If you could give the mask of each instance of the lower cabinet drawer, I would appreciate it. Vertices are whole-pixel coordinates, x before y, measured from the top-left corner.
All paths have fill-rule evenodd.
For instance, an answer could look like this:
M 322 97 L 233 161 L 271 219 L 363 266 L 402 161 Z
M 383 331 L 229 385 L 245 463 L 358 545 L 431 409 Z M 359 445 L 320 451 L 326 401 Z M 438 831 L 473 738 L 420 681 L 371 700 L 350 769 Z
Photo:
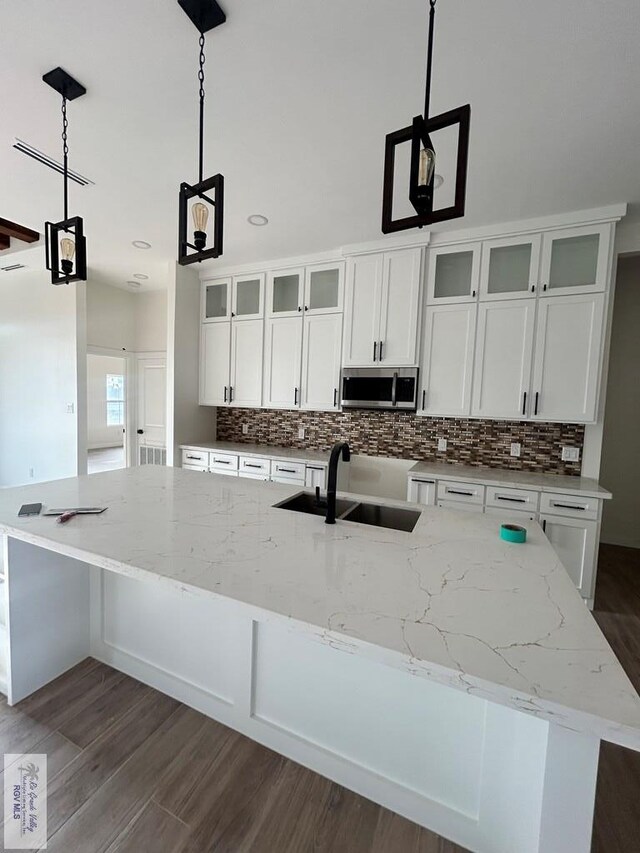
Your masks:
M 590 497 L 582 498 L 571 495 L 565 495 L 558 493 L 541 493 L 540 512 L 546 514 L 585 519 L 598 520 L 599 504 L 599 499 Z
M 483 513 L 483 508 L 482 504 L 476 504 L 460 502 L 452 500 L 438 500 L 437 505 L 439 507 L 468 512 Z
M 234 470 L 230 470 L 221 468 L 210 468 L 209 470 L 211 474 L 225 476 L 238 477 L 238 471 Z
M 482 512 L 482 505 L 484 504 L 485 486 L 476 484 L 459 482 L 443 481 L 439 480 L 437 484 L 437 495 L 438 501 L 443 500 L 449 500 L 462 503 L 479 504 Z
M 242 476 L 246 474 L 259 475 L 263 478 L 269 479 L 271 472 L 271 460 L 263 458 L 239 456 L 239 471 Z
M 182 467 L 183 470 L 190 470 L 197 471 L 205 473 L 209 470 L 208 466 L 202 466 L 195 464 L 183 464 Z
M 269 475 L 262 474 L 258 473 L 251 473 L 244 471 L 239 471 L 237 476 L 241 478 L 259 480 L 264 482 L 270 479 Z
M 209 452 L 189 449 L 182 449 L 182 467 L 202 466 L 206 470 L 209 466 Z
M 210 467 L 217 471 L 238 471 L 238 456 L 232 454 L 220 453 L 215 451 L 210 454 Z
M 485 505 L 488 507 L 510 508 L 514 510 L 522 510 L 536 513 L 538 508 L 539 500 L 539 492 L 531 490 L 527 490 L 511 488 L 505 488 L 494 486 L 487 486 Z
M 271 472 L 273 476 L 284 477 L 304 481 L 305 475 L 305 463 L 289 462 L 273 460 L 271 464 Z
M 530 520 L 532 521 L 537 520 L 537 513 L 534 511 L 529 511 L 508 506 L 501 507 L 485 506 L 485 513 L 486 515 L 495 517 L 505 523 L 512 521 L 516 522 Z
M 304 479 L 296 479 L 280 475 L 272 474 L 270 478 L 272 482 L 280 483 L 290 485 L 293 487 L 303 487 L 305 483 Z

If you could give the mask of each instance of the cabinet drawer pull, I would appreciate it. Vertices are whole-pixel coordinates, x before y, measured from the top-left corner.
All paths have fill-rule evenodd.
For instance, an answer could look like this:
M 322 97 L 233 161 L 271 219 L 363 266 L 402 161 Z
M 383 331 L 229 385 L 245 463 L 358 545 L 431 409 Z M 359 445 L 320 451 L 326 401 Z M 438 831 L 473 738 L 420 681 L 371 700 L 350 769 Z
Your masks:
M 379 344 L 379 361 L 382 361 L 383 359 L 383 341 L 380 341 Z
M 185 457 L 189 460 L 202 461 L 202 457 L 198 456 L 194 456 L 188 455 Z
M 435 480 L 428 480 L 416 479 L 412 478 L 411 481 L 413 483 L 431 484 L 435 484 Z
M 224 401 L 226 404 L 227 400 L 227 386 L 224 386 Z
M 524 391 L 523 396 L 523 400 L 522 415 L 525 416 L 526 412 L 526 407 L 527 393 L 528 392 Z
M 377 347 L 377 343 L 378 342 L 374 341 L 373 348 L 373 360 L 375 363 L 376 359 Z
M 260 469 L 264 468 L 262 464 L 244 462 L 244 467 L 249 468 L 253 468 Z
M 297 473 L 295 469 L 291 469 L 280 467 L 278 467 L 277 471 L 284 473 L 290 473 L 294 474 Z
M 226 460 L 218 459 L 214 458 L 214 463 L 217 464 L 223 464 L 227 465 L 232 464 L 230 460 Z
M 542 524 L 542 529 L 545 534 L 546 532 L 546 519 L 543 519 Z
M 559 508 L 574 510 L 582 511 L 586 511 L 587 507 L 578 505 L 574 505 L 551 501 L 551 506 Z
M 233 399 L 233 390 L 232 386 L 229 386 L 229 403 L 231 403 Z
M 522 498 L 515 497 L 511 497 L 499 495 L 494 495 L 497 500 L 513 502 L 522 503 L 527 503 L 526 499 Z
M 423 389 L 422 394 L 422 410 L 426 409 L 425 408 L 426 398 L 426 389 Z
M 314 466 L 308 465 L 305 467 L 309 470 L 319 471 L 323 471 L 325 469 L 321 466 Z
M 458 490 L 452 489 L 447 487 L 446 491 L 450 494 L 453 494 L 465 496 L 473 496 L 475 493 L 471 491 Z
M 334 388 L 333 403 L 334 408 L 337 404 L 337 388 Z
M 298 403 L 298 389 L 296 386 L 294 389 L 294 405 L 297 405 Z
M 539 391 L 538 393 L 536 390 L 535 397 L 534 415 L 537 415 L 538 413 Z

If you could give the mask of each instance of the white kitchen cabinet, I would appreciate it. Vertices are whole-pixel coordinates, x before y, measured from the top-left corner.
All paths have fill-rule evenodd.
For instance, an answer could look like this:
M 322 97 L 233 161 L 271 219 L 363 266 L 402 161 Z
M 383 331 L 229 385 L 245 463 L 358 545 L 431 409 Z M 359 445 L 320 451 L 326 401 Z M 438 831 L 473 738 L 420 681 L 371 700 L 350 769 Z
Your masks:
M 585 295 L 546 297 L 539 299 L 532 386 L 531 415 L 535 420 L 573 422 L 595 422 L 602 346 L 604 294 Z
M 533 521 L 537 520 L 537 512 L 507 507 L 485 506 L 484 511 L 486 515 L 494 517 L 500 520 L 499 524 L 508 523 L 520 524 L 526 521 Z
M 265 277 L 264 273 L 244 276 L 234 276 L 232 280 L 232 317 L 244 320 L 259 319 L 264 316 L 264 303 Z
M 472 399 L 472 414 L 479 417 L 521 419 L 529 412 L 529 399 L 536 301 L 521 299 L 479 303 Z
M 301 392 L 301 408 L 309 410 L 337 410 L 339 406 L 339 396 L 342 341 L 342 315 L 333 313 L 327 314 L 304 314 Z
M 298 408 L 300 404 L 301 365 L 303 328 L 302 315 L 298 316 L 276 317 L 266 319 L 264 364 L 263 406 L 271 408 Z
M 240 455 L 239 458 L 238 470 L 239 476 L 244 477 L 259 478 L 265 480 L 269 480 L 271 473 L 271 467 L 272 463 L 269 458 L 261 458 L 252 456 L 248 457 Z
M 228 321 L 231 315 L 231 290 L 232 282 L 231 278 L 222 278 L 209 281 L 203 282 L 201 288 L 201 321 L 204 323 L 210 323 Z
M 221 323 L 201 323 L 200 337 L 199 404 L 204 405 L 221 406 L 227 404 L 229 399 L 230 365 L 231 324 L 227 322 Z
M 418 415 L 464 417 L 469 415 L 470 410 L 477 307 L 475 303 L 428 306 L 425 313 L 420 370 L 421 381 L 418 402 Z
M 541 239 L 539 233 L 525 237 L 515 237 L 486 241 L 482 245 L 482 255 L 479 287 L 481 300 L 494 300 L 524 298 L 535 298 L 538 283 Z
M 305 466 L 304 462 L 299 462 L 276 460 L 272 460 L 271 465 L 271 469 L 272 479 L 279 478 L 283 478 L 290 482 L 296 481 L 304 485 L 305 477 Z
M 412 476 L 408 478 L 408 485 L 407 500 L 410 502 L 423 504 L 429 506 L 436 506 L 436 481 L 427 477 L 417 476 Z
M 480 274 L 481 242 L 466 243 L 436 248 L 429 248 L 428 253 L 427 298 L 428 304 L 442 304 L 476 300 L 479 288 Z
M 242 407 L 260 407 L 262 400 L 263 359 L 263 321 L 259 319 L 251 320 L 233 321 L 231 327 L 231 363 L 229 400 L 232 405 Z
M 599 226 L 587 226 L 547 232 L 543 235 L 541 270 L 540 277 L 542 293 L 548 295 L 565 295 L 578 292 L 582 293 L 604 291 L 607 287 L 610 263 L 610 252 L 613 230 L 613 225 L 609 223 Z
M 315 489 L 317 487 L 324 491 L 326 489 L 327 471 L 327 466 L 319 465 L 313 465 L 307 464 L 305 472 L 305 488 Z
M 441 508 L 446 508 L 466 512 L 474 512 L 480 514 L 484 512 L 483 504 L 472 504 L 446 499 L 439 499 L 437 502 L 437 506 Z
M 546 535 L 569 575 L 584 598 L 591 602 L 594 595 L 597 555 L 599 522 L 577 518 L 564 517 L 544 514 L 540 516 L 540 522 Z
M 348 366 L 375 366 L 381 362 L 390 366 L 411 366 L 417 364 L 418 315 L 421 291 L 421 249 L 412 249 L 358 256 L 348 260 L 346 292 L 343 365 Z
M 268 316 L 277 318 L 294 317 L 303 312 L 304 287 L 305 273 L 303 268 L 294 268 L 270 272 L 268 277 L 267 292 L 267 298 Z
M 305 270 L 304 301 L 304 310 L 307 315 L 334 313 L 342 313 L 343 309 L 344 274 L 345 270 L 343 261 L 334 263 L 320 264 L 307 266 Z

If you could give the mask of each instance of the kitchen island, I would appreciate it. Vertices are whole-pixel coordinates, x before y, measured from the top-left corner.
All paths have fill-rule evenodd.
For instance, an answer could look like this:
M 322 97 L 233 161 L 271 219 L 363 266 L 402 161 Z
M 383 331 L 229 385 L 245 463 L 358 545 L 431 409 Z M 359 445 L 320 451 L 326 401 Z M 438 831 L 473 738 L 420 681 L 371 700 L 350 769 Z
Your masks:
M 516 546 L 498 539 L 498 519 L 425 506 L 412 533 L 341 521 L 330 527 L 321 518 L 275 507 L 297 491 L 286 485 L 199 474 L 178 469 L 143 467 L 1 491 L 0 531 L 4 532 L 8 604 L 8 703 L 15 704 L 89 654 L 172 695 L 274 749 L 478 853 L 589 852 L 599 745 L 601 738 L 640 750 L 640 700 L 539 526 L 528 522 L 528 543 Z M 79 517 L 62 526 L 50 517 L 16 518 L 20 504 L 38 501 L 50 506 L 107 505 L 104 515 Z

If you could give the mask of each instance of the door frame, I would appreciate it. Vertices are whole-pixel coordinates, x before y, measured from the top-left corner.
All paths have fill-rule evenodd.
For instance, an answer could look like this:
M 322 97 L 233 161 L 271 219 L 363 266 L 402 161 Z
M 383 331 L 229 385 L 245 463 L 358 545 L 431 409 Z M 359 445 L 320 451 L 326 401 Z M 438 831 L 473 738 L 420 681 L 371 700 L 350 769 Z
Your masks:
M 135 426 L 137 415 L 135 408 L 137 404 L 137 370 L 135 364 L 135 353 L 120 349 L 88 345 L 86 349 L 86 356 L 99 355 L 123 359 L 125 366 L 125 420 L 124 431 L 125 467 L 130 467 L 136 459 L 134 446 Z M 85 460 L 88 465 L 88 447 L 85 442 L 84 452 Z M 85 419 L 89 415 L 85 414 Z

